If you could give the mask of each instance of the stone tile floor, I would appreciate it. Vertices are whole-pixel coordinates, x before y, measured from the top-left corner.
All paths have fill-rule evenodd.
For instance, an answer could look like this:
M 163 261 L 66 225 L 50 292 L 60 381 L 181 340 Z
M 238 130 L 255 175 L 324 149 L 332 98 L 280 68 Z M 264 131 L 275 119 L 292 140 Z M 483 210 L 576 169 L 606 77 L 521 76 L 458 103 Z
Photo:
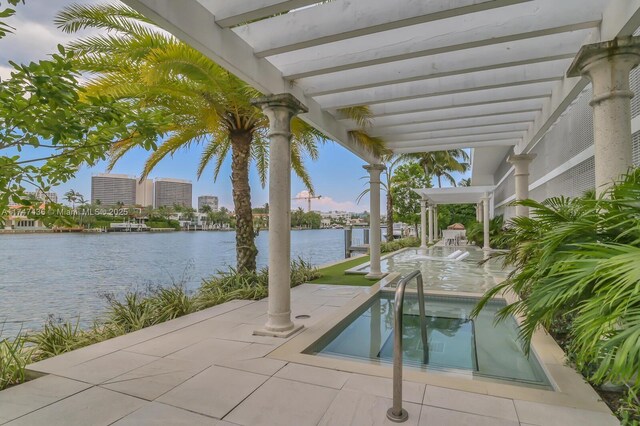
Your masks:
M 252 331 L 265 320 L 266 302 L 234 301 L 219 306 L 31 365 L 30 370 L 47 375 L 0 392 L 0 424 L 17 425 L 266 425 L 375 425 L 392 424 L 386 418 L 386 411 L 391 405 L 392 384 L 390 379 L 285 362 L 265 356 L 288 340 L 269 337 L 253 336 Z M 584 410 L 478 394 L 406 381 L 403 394 L 409 418 L 405 425 L 439 426 L 444 425 L 519 425 L 600 426 L 618 424 L 613 415 L 599 411 Z M 357 287 L 305 285 L 292 289 L 293 315 L 307 314 L 312 317 L 301 321 L 308 329 L 366 290 Z

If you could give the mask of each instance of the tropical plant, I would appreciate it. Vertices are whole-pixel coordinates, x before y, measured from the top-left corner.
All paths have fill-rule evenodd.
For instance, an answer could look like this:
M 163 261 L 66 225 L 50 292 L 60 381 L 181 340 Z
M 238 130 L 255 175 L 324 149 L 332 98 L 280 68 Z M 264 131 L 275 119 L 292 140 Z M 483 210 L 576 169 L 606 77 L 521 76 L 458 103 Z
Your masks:
M 31 355 L 32 350 L 25 346 L 24 336 L 19 333 L 17 337 L 10 339 L 1 337 L 1 327 L 0 330 L 0 390 L 4 389 L 10 386 L 24 381 L 25 377 L 25 367 L 28 363 Z
M 489 235 L 491 248 L 498 249 L 507 248 L 508 246 L 504 236 L 503 237 L 504 223 L 504 219 L 502 215 L 498 215 L 491 219 L 489 223 Z M 484 247 L 484 224 L 475 220 L 473 220 L 466 225 L 466 236 L 467 240 L 473 242 L 480 247 Z
M 7 34 L 11 33 L 16 29 L 12 27 L 5 22 L 0 20 L 0 39 L 7 35 Z M 6 7 L 8 8 L 0 9 L 0 18 L 4 19 L 13 16 L 15 13 L 15 9 L 10 8 Z M 21 3 L 24 4 L 24 0 L 8 0 L 7 2 L 9 5 L 16 6 Z M 0 7 L 2 4 L 0 2 Z
M 476 309 L 476 314 L 491 297 L 508 290 L 520 294 L 520 300 L 502 309 L 499 314 L 500 320 L 512 315 L 523 315 L 520 332 L 527 349 L 536 329 L 541 326 L 550 328 L 558 318 L 570 318 L 568 325 L 568 348 L 577 367 L 596 383 L 607 381 L 615 383 L 628 383 L 636 393 L 640 386 L 638 367 L 640 361 L 640 253 L 640 169 L 635 169 L 625 176 L 597 200 L 591 196 L 575 198 L 556 197 L 540 202 L 526 200 L 516 203 L 530 208 L 530 217 L 517 217 L 511 220 L 503 239 L 512 250 L 500 255 L 504 262 L 515 267 L 514 272 L 501 284 L 488 292 Z
M 140 139 L 143 144 L 156 139 L 149 127 L 156 127 L 155 117 L 138 115 L 128 107 L 102 94 L 90 95 L 84 92 L 78 81 L 79 74 L 73 67 L 71 53 L 60 46 L 59 51 L 49 59 L 26 65 L 11 63 L 13 70 L 10 78 L 0 81 L 0 189 L 0 211 L 5 210 L 10 202 L 30 207 L 41 201 L 30 199 L 25 188 L 29 186 L 45 193 L 53 186 L 63 183 L 74 177 L 81 164 L 93 165 L 105 158 L 114 142 L 129 138 L 133 134 L 144 133 L 148 136 Z
M 155 27 L 149 19 L 124 5 L 116 4 L 98 5 L 70 5 L 57 15 L 55 22 L 65 32 L 72 33 L 88 28 L 107 30 L 107 34 L 83 38 L 71 43 L 69 47 L 77 56 L 76 62 L 79 68 L 94 75 L 87 87 L 88 93 L 106 93 L 130 103 L 133 109 L 145 111 L 149 110 L 161 112 L 168 122 L 158 131 L 164 135 L 164 140 L 147 160 L 140 178 L 145 178 L 162 159 L 192 145 L 203 145 L 197 172 L 199 178 L 209 164 L 214 164 L 213 176 L 217 177 L 226 158 L 231 154 L 232 188 L 236 221 L 236 243 L 237 269 L 255 271 L 257 250 L 255 246 L 249 180 L 249 165 L 254 162 L 263 186 L 266 180 L 268 165 L 268 120 L 261 110 L 252 104 L 251 100 L 262 95 L 196 50 Z M 316 160 L 318 153 L 317 142 L 326 140 L 325 136 L 297 118 L 291 123 L 293 138 L 291 148 L 292 168 L 312 193 L 311 181 L 303 163 L 304 155 Z M 363 129 L 349 133 L 352 140 L 380 153 L 383 147 L 379 139 L 369 137 Z M 111 167 L 124 155 L 139 144 L 135 137 L 117 144 L 111 152 Z M 362 125 L 368 122 L 369 113 L 366 107 L 353 107 L 344 111 Z
M 454 176 L 450 173 L 455 172 L 464 173 L 468 171 L 470 167 L 468 162 L 470 157 L 464 149 L 452 149 L 451 150 L 404 154 L 406 158 L 417 161 L 423 169 L 426 176 L 437 176 L 438 187 L 442 188 L 442 180 L 443 178 L 453 186 L 457 186 Z
M 415 225 L 417 235 L 417 225 L 420 221 L 421 208 L 420 203 L 421 197 L 413 190 L 416 188 L 427 188 L 431 187 L 431 178 L 425 175 L 421 166 L 415 162 L 410 162 L 398 166 L 392 180 L 394 188 L 393 197 L 394 197 L 393 208 L 394 220 Z

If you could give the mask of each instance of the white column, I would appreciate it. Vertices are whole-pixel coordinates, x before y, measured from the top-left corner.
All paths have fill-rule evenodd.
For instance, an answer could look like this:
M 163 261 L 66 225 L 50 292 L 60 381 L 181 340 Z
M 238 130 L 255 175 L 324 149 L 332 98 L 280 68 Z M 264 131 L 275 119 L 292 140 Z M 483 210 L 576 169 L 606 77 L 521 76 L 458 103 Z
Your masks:
M 427 200 L 423 198 L 420 202 L 421 208 L 421 248 L 427 248 Z
M 269 118 L 269 135 L 270 142 L 269 161 L 269 251 L 268 288 L 269 292 L 268 303 L 268 317 L 265 326 L 253 332 L 257 335 L 288 337 L 300 329 L 303 325 L 296 325 L 291 321 L 290 294 L 290 233 L 291 187 L 291 131 L 290 124 L 291 120 L 296 114 L 307 111 L 306 107 L 290 94 L 278 94 L 254 100 L 254 104 L 262 107 L 264 114 Z
M 433 205 L 429 203 L 428 208 L 428 242 L 430 245 L 433 244 L 433 221 L 434 223 L 433 216 Z
M 490 208 L 489 210 L 490 202 L 490 195 L 486 192 L 482 198 L 483 212 L 483 219 L 484 241 L 483 250 L 491 250 L 490 245 Z
M 537 154 L 522 154 L 518 155 L 510 155 L 507 161 L 515 166 L 515 198 L 517 201 L 529 199 L 529 164 L 536 158 Z M 517 205 L 516 208 L 516 215 L 529 217 L 529 207 Z
M 435 240 L 438 240 L 439 236 L 438 217 L 438 205 L 435 205 L 434 208 L 434 236 Z
M 380 225 L 380 177 L 381 173 L 386 167 L 381 164 L 372 164 L 363 167 L 369 172 L 370 178 L 370 241 L 369 245 L 370 257 L 370 272 L 365 276 L 368 278 L 380 278 L 386 275 L 381 272 L 380 259 L 381 230 Z
M 629 75 L 631 70 L 640 63 L 640 37 L 626 37 L 583 46 L 576 57 L 567 74 L 571 77 L 582 75 L 590 78 L 593 88 L 593 98 L 591 102 L 594 116 L 595 174 L 596 193 L 600 196 L 615 181 L 632 166 L 631 107 L 630 99 L 634 96 L 629 84 Z

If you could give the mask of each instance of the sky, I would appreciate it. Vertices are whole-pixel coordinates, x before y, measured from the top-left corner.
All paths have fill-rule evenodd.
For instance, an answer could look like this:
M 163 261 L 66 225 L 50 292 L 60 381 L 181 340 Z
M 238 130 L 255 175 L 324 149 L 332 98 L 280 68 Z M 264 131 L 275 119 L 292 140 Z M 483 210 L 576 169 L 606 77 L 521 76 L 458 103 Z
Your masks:
M 6 21 L 16 29 L 14 33 L 0 40 L 0 79 L 9 77 L 11 69 L 8 61 L 23 63 L 44 59 L 56 50 L 57 44 L 66 44 L 80 35 L 74 34 L 65 34 L 54 26 L 53 19 L 56 13 L 64 7 L 73 3 L 89 4 L 100 3 L 96 0 L 27 0 L 26 5 L 19 5 L 15 16 Z M 319 159 L 315 161 L 307 160 L 306 164 L 316 193 L 322 198 L 312 201 L 312 209 L 321 211 L 340 210 L 360 212 L 369 210 L 369 199 L 366 195 L 356 204 L 356 199 L 366 186 L 364 162 L 339 144 L 330 142 L 319 147 Z M 161 161 L 149 177 L 177 178 L 190 180 L 193 184 L 193 199 L 196 206 L 198 195 L 218 195 L 220 205 L 233 210 L 230 174 L 230 158 L 225 162 L 216 181 L 214 181 L 212 167 L 206 170 L 200 180 L 196 179 L 196 170 L 200 152 L 198 148 L 191 147 Z M 91 168 L 85 167 L 81 168 L 74 179 L 54 189 L 60 196 L 72 188 L 90 199 L 92 174 L 106 172 L 106 163 L 100 163 Z M 142 149 L 132 151 L 119 161 L 112 172 L 138 176 L 149 153 Z M 257 208 L 268 202 L 268 190 L 262 187 L 256 173 L 253 169 L 249 176 L 252 192 L 252 205 Z M 292 198 L 307 195 L 306 188 L 299 178 L 292 174 Z M 292 208 L 307 208 L 307 200 L 292 200 Z M 384 212 L 384 197 L 382 197 L 382 211 Z M 458 181 L 465 176 L 455 175 Z

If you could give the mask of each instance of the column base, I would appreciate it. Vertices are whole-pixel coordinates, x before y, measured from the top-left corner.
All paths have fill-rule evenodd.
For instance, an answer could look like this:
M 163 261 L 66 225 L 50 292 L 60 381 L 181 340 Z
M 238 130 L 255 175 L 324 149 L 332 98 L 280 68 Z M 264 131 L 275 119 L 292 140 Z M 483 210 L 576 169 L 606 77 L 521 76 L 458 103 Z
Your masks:
M 369 273 L 365 275 L 365 278 L 370 279 L 379 279 L 383 278 L 388 274 L 386 273 L 381 272 L 379 273 Z
M 266 327 L 260 329 L 254 330 L 253 335 L 258 336 L 276 337 L 283 338 L 287 338 L 291 336 L 299 331 L 304 328 L 304 324 L 293 324 L 293 328 L 286 330 L 273 330 Z

